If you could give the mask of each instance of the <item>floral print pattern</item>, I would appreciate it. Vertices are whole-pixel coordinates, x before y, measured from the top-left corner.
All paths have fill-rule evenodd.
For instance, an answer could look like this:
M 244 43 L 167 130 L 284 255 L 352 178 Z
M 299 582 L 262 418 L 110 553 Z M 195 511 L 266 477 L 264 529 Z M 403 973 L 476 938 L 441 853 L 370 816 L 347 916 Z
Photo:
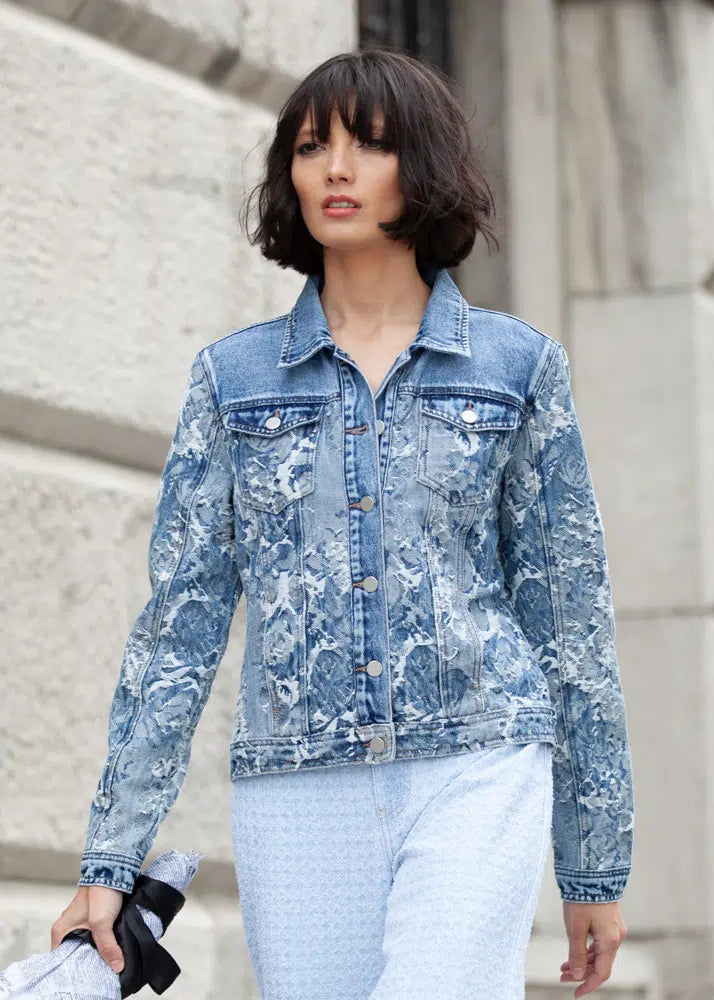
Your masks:
M 79 884 L 105 884 L 128 892 L 186 776 L 191 740 L 224 652 L 237 601 L 246 593 L 246 636 L 229 763 L 233 781 L 262 773 L 461 753 L 506 743 L 546 742 L 553 745 L 555 874 L 563 899 L 599 902 L 620 898 L 631 867 L 634 808 L 625 708 L 614 642 L 614 617 L 602 523 L 573 402 L 568 357 L 562 345 L 513 316 L 468 305 L 445 269 L 423 270 L 432 290 L 416 339 L 395 360 L 380 389 L 380 421 L 371 388 L 353 360 L 330 336 L 319 295 L 322 276 L 310 275 L 289 314 L 233 332 L 202 349 L 194 358 L 161 479 L 152 528 L 149 559 L 152 594 L 127 639 L 109 715 L 108 753 L 91 806 Z

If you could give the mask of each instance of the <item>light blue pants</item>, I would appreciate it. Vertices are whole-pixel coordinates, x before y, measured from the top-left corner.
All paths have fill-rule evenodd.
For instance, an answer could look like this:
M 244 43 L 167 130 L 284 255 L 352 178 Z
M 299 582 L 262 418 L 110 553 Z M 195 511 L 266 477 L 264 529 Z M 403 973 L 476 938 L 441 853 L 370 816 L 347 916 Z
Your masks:
M 233 837 L 236 869 L 246 940 L 263 1000 L 524 1000 L 525 961 L 549 845 L 553 798 L 551 745 L 533 741 L 432 758 L 400 759 L 376 765 L 340 765 L 236 778 L 233 782 Z

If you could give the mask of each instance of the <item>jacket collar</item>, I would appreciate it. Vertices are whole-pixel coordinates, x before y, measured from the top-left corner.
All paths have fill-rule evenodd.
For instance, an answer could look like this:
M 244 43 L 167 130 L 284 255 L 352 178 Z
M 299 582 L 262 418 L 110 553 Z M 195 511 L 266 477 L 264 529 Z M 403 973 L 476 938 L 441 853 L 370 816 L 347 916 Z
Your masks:
M 422 268 L 419 273 L 432 288 L 419 329 L 409 348 L 421 346 L 442 352 L 471 356 L 469 337 L 469 307 L 446 268 Z M 297 300 L 287 317 L 278 367 L 288 367 L 305 361 L 323 347 L 327 347 L 338 353 L 343 353 L 331 337 L 320 297 L 323 286 L 323 274 L 317 273 L 308 276 Z

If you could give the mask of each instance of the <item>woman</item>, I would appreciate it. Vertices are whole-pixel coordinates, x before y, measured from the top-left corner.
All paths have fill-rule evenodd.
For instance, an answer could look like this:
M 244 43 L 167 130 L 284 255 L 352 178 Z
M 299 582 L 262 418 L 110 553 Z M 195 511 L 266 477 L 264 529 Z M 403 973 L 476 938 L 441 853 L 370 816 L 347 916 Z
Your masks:
M 465 117 L 442 73 L 404 54 L 376 49 L 332 57 L 307 76 L 282 108 L 260 191 L 260 220 L 251 237 L 265 257 L 308 277 L 291 312 L 235 331 L 207 346 L 195 357 L 157 499 L 150 549 L 152 595 L 128 639 L 110 716 L 109 752 L 92 807 L 77 896 L 53 927 L 53 947 L 70 928 L 90 926 L 106 962 L 123 964 L 111 924 L 184 780 L 192 737 L 226 644 L 235 605 L 245 590 L 248 629 L 231 751 L 235 860 L 247 940 L 263 999 L 523 998 L 525 961 L 552 825 L 555 865 L 570 948 L 560 974 L 581 998 L 605 981 L 626 931 L 619 905 L 631 864 L 633 812 L 630 759 L 603 532 L 570 389 L 568 360 L 562 345 L 517 318 L 467 304 L 446 270 L 467 257 L 479 232 L 493 245 L 492 196 L 472 154 Z

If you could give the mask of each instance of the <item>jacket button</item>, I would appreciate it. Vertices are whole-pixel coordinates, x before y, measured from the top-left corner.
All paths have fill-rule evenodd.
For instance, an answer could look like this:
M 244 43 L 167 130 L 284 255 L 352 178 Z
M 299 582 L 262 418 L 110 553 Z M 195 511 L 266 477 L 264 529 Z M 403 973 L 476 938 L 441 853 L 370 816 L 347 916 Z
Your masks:
M 265 426 L 270 429 L 274 429 L 278 428 L 281 424 L 281 418 L 277 415 L 271 415 L 265 422 Z
M 385 748 L 385 742 L 383 738 L 379 736 L 375 736 L 369 741 L 369 746 L 372 751 L 376 753 L 381 753 Z
M 360 508 L 364 511 L 368 511 L 373 509 L 374 505 L 374 501 L 371 496 L 366 495 L 361 498 L 359 502 Z
M 380 435 L 384 432 L 386 426 L 384 421 L 377 418 L 376 425 L 377 434 Z
M 369 675 L 375 677 L 381 674 L 383 669 L 382 664 L 379 660 L 373 659 L 368 662 L 366 666 L 366 670 Z
M 373 592 L 377 590 L 378 586 L 378 582 L 376 577 L 372 576 L 367 576 L 362 582 L 364 590 L 369 592 Z
M 468 423 L 474 423 L 477 419 L 476 415 L 472 409 L 465 409 L 461 412 L 461 416 L 464 421 Z

